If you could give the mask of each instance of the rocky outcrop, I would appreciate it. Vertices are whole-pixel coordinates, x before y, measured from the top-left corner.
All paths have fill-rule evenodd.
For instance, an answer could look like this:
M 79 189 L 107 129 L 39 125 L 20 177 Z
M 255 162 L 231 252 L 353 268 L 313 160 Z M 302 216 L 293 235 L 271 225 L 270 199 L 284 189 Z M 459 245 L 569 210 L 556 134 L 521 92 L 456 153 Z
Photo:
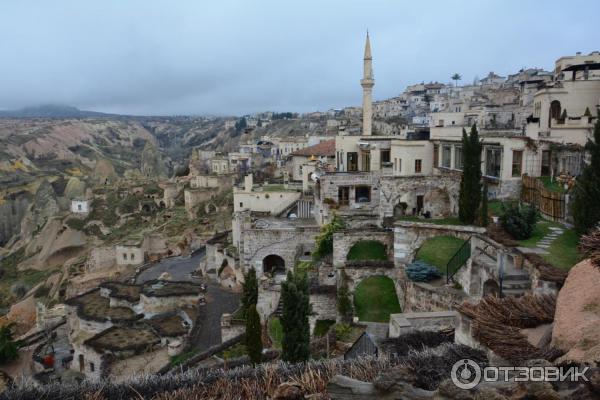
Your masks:
M 147 142 L 141 155 L 141 164 L 140 168 L 141 172 L 144 177 L 153 178 L 162 178 L 166 177 L 166 168 L 164 164 L 161 156 L 157 148 L 150 142 Z
M 571 361 L 598 363 L 600 359 L 600 312 L 600 269 L 594 267 L 588 259 L 581 262 L 571 269 L 563 287 L 560 291 L 557 300 L 552 340 L 553 345 L 567 352 L 561 359 Z
M 24 217 L 21 224 L 21 237 L 27 242 L 35 233 L 40 231 L 51 217 L 55 216 L 60 212 L 60 208 L 58 200 L 52 185 L 44 179 L 39 186 L 36 192 L 32 203 Z
M 79 199 L 84 198 L 85 194 L 86 187 L 85 183 L 76 177 L 71 177 L 68 181 L 65 188 L 64 192 L 64 196 L 69 199 Z
M 114 183 L 117 179 L 117 175 L 114 168 L 113 164 L 109 160 L 105 159 L 99 159 L 96 163 L 92 175 L 93 179 L 97 182 L 101 184 L 110 184 Z
M 21 229 L 21 223 L 31 203 L 31 196 L 27 191 L 26 193 L 15 197 L 14 199 L 9 199 L 0 205 L 0 246 L 3 246 L 20 233 Z

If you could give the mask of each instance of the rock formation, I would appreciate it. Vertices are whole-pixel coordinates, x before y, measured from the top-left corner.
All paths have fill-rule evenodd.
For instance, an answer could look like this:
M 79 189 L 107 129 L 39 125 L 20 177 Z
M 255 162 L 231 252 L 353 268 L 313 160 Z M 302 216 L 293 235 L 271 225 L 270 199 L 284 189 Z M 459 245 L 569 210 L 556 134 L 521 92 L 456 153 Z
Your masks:
M 552 339 L 553 345 L 567 352 L 561 359 L 572 361 L 598 363 L 600 360 L 600 269 L 594 267 L 589 260 L 585 260 L 573 267 L 570 271 L 563 287 L 559 293 L 557 301 Z

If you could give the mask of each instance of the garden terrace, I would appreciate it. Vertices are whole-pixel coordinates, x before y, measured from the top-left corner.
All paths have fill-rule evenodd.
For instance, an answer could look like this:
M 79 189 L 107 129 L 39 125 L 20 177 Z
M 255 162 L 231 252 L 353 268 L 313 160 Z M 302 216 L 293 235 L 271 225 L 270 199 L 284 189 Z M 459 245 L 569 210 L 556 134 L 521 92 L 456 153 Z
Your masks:
M 135 321 L 143 316 L 136 314 L 130 308 L 124 307 L 110 307 L 110 300 L 100 295 L 100 289 L 98 288 L 78 296 L 72 298 L 64 302 L 68 305 L 76 307 L 78 316 L 83 319 L 101 322 L 111 321 L 115 322 L 119 322 Z
M 142 289 L 142 294 L 149 297 L 164 297 L 187 296 L 191 296 L 198 295 L 205 292 L 205 290 L 202 285 L 184 281 L 162 281 L 154 280 L 145 283 Z
M 153 331 L 150 327 L 141 324 L 128 327 L 118 327 L 114 326 L 98 334 L 83 343 L 100 352 L 105 351 L 116 351 L 114 352 L 129 351 L 140 352 L 160 343 L 160 339 Z
M 133 285 L 116 282 L 105 282 L 100 284 L 100 287 L 110 290 L 110 297 L 121 299 L 134 303 L 139 301 L 141 290 L 141 286 L 137 285 Z
M 150 326 L 162 337 L 176 337 L 186 335 L 188 332 L 188 328 L 184 324 L 184 320 L 178 315 L 174 313 L 169 313 L 171 314 L 167 314 L 156 316 L 146 321 L 146 323 Z

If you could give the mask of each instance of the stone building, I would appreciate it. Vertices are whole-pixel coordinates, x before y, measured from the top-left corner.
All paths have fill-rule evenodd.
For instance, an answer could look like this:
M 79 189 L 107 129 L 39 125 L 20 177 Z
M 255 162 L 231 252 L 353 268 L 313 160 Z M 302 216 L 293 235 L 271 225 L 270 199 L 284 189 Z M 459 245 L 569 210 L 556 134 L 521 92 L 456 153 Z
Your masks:
M 151 281 L 141 285 L 133 285 L 116 282 L 104 282 L 100 287 L 69 299 L 65 302 L 70 342 L 73 348 L 73 358 L 70 368 L 85 374 L 90 379 L 95 380 L 109 376 L 112 368 L 122 360 L 146 353 L 156 357 L 163 357 L 168 363 L 168 355 L 174 355 L 174 349 L 180 349 L 196 320 L 198 307 L 204 300 L 204 287 L 190 282 L 160 281 Z M 177 344 L 167 349 L 168 344 Z M 128 371 L 131 375 L 137 371 Z
M 72 213 L 81 214 L 85 214 L 89 213 L 89 202 L 86 200 L 72 200 L 71 203 L 70 209 Z

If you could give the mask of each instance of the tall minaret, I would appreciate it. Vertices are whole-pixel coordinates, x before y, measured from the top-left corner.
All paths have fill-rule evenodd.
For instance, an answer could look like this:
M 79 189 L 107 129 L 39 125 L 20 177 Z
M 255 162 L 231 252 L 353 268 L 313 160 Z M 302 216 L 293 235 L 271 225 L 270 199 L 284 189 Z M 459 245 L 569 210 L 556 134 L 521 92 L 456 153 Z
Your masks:
M 360 82 L 363 89 L 363 135 L 372 135 L 372 89 L 374 85 L 374 81 L 372 69 L 372 58 L 370 44 L 369 33 L 367 32 L 364 55 L 364 75 Z

